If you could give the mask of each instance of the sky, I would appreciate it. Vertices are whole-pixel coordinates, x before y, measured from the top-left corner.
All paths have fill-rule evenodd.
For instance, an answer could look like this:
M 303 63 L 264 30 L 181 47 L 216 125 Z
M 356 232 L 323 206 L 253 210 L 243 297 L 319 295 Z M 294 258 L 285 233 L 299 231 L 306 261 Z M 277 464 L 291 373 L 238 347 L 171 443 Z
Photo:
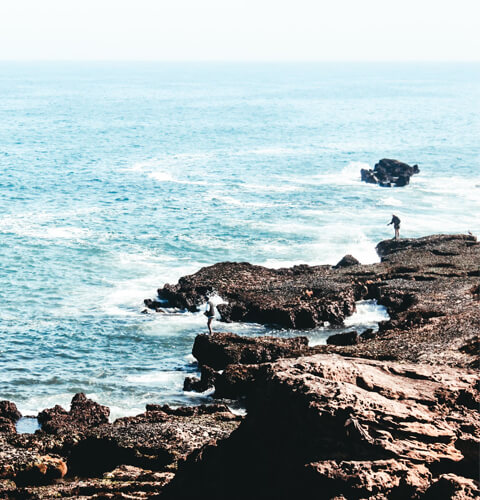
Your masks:
M 480 0 L 220 0 L 0 0 L 0 60 L 75 60 L 262 61 L 460 61 L 480 60 Z

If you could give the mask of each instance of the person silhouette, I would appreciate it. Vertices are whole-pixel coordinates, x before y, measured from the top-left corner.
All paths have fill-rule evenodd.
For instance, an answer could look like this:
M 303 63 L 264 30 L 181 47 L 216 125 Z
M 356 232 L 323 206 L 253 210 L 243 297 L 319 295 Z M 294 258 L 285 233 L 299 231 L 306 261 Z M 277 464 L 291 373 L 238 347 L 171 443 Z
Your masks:
M 215 305 L 212 300 L 209 300 L 207 304 L 207 308 L 205 312 L 205 314 L 207 317 L 207 325 L 209 332 L 210 335 L 212 335 L 212 327 L 211 327 L 213 320 L 215 316 Z
M 390 223 L 386 225 L 389 225 L 393 224 L 395 232 L 395 236 L 394 239 L 396 240 L 400 238 L 399 234 L 400 224 L 401 221 L 400 220 L 396 215 L 392 214 L 392 219 Z

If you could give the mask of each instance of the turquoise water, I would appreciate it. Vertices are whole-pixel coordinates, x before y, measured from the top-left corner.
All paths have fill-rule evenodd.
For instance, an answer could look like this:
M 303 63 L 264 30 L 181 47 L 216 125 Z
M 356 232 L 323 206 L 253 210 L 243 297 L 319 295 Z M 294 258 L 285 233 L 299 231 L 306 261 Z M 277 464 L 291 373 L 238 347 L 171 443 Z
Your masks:
M 152 297 L 158 286 L 221 260 L 238 260 L 278 267 L 295 263 L 334 263 L 349 252 L 365 263 L 376 261 L 375 243 L 393 235 L 388 223 L 393 212 L 402 218 L 402 235 L 414 237 L 437 232 L 480 232 L 480 84 L 480 65 L 296 64 L 160 64 L 0 63 L 0 276 L 0 398 L 13 400 L 27 414 L 57 403 L 66 405 L 78 390 L 111 407 L 115 416 L 140 412 L 146 402 L 194 403 L 209 397 L 182 393 L 184 375 L 197 369 L 189 355 L 194 336 L 206 328 L 202 314 L 141 314 L 143 298 Z M 359 183 L 359 170 L 385 157 L 419 164 L 421 171 L 407 188 L 389 189 Z M 367 304 L 353 321 L 364 325 L 379 318 Z M 254 335 L 268 330 L 257 325 L 228 325 L 229 330 Z M 328 331 L 311 331 L 312 342 L 322 342 Z

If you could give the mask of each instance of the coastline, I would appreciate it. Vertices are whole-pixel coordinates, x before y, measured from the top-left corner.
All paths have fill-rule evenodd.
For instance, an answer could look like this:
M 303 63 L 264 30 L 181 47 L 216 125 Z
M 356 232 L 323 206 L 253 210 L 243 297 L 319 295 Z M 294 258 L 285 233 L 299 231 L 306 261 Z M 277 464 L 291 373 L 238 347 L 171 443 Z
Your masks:
M 171 306 L 195 310 L 214 290 L 229 303 L 218 308 L 224 321 L 253 321 L 278 324 L 291 328 L 307 328 L 326 322 L 340 324 L 354 312 L 356 300 L 373 299 L 387 308 L 390 319 L 379 324 L 379 331 L 350 337 L 348 345 L 309 346 L 306 340 L 238 337 L 229 333 L 197 336 L 193 351 L 202 371 L 202 380 L 190 380 L 191 388 L 206 390 L 214 387 L 217 396 L 246 399 L 247 417 L 232 414 L 224 404 L 177 409 L 151 404 L 143 414 L 108 422 L 109 410 L 81 395 L 75 396 L 69 412 L 58 406 L 38 414 L 43 429 L 33 434 L 17 434 L 14 425 L 20 415 L 13 406 L 5 404 L 1 412 L 0 493 L 10 498 L 91 497 L 95 495 L 132 495 L 130 499 L 159 495 L 163 498 L 221 498 L 227 487 L 231 498 L 290 498 L 294 493 L 308 499 L 321 490 L 324 498 L 395 498 L 448 498 L 444 492 L 458 492 L 458 498 L 475 498 L 479 491 L 477 479 L 480 420 L 478 414 L 479 391 L 476 382 L 480 325 L 480 244 L 471 235 L 436 235 L 423 238 L 382 241 L 377 247 L 382 262 L 368 265 L 304 266 L 275 270 L 243 263 L 219 263 L 162 288 L 158 295 Z M 239 487 L 230 493 L 232 483 Z

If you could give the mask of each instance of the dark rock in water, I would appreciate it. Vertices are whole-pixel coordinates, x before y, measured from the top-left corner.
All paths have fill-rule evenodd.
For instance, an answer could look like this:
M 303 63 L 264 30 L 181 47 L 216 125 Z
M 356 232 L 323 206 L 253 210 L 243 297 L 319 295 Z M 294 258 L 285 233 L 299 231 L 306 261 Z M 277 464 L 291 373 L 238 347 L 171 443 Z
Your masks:
M 78 433 L 90 428 L 95 427 L 108 422 L 110 411 L 108 407 L 99 404 L 89 399 L 82 393 L 78 393 L 72 399 L 70 412 L 68 412 L 59 405 L 49 409 L 44 410 L 38 414 L 38 420 L 41 425 L 42 430 L 51 434 L 59 434 Z
M 382 159 L 375 165 L 373 170 L 369 169 L 361 169 L 361 180 L 368 183 L 378 184 L 383 187 L 390 187 L 392 186 L 401 187 L 409 184 L 411 176 L 420 172 L 418 165 L 411 166 L 393 159 Z
M 247 398 L 248 413 L 244 421 L 228 438 L 194 451 L 180 465 L 176 476 L 165 489 L 162 498 L 224 498 L 227 490 L 231 499 L 257 498 L 274 499 L 306 498 L 336 498 L 419 498 L 435 483 L 439 474 L 453 474 L 461 476 L 453 489 L 466 491 L 470 496 L 472 481 L 477 473 L 478 456 L 465 449 L 465 441 L 479 442 L 480 418 L 477 409 L 462 404 L 464 393 L 469 393 L 476 402 L 479 398 L 475 372 L 446 367 L 355 359 L 328 354 L 293 359 L 285 359 L 257 366 L 254 385 Z
M 216 371 L 212 368 L 203 364 L 201 367 L 201 378 L 199 379 L 196 377 L 187 377 L 185 378 L 183 390 L 186 391 L 204 392 L 210 388 L 214 387 L 217 375 Z
M 146 307 L 155 311 L 158 311 L 164 304 L 158 301 L 150 299 L 146 299 L 145 298 L 144 303 Z
M 273 361 L 280 358 L 289 357 L 297 357 L 309 353 L 308 341 L 307 337 L 284 338 L 268 337 L 255 338 L 236 335 L 232 333 L 216 332 L 211 335 L 201 334 L 196 337 L 192 352 L 193 356 L 197 359 L 200 365 L 206 365 L 219 371 L 230 364 L 240 363 L 245 364 L 255 364 Z
M 334 269 L 353 266 L 358 265 L 360 265 L 360 263 L 356 258 L 349 254 L 346 254 L 334 267 Z
M 360 338 L 363 340 L 366 340 L 375 338 L 377 336 L 377 332 L 376 332 L 371 328 L 369 328 L 365 330 L 360 334 Z
M 5 400 L 0 401 L 0 417 L 15 423 L 22 417 L 21 413 L 18 410 L 15 403 Z
M 169 306 L 194 311 L 198 310 L 198 306 L 206 301 L 210 293 L 215 292 L 228 302 L 217 307 L 223 321 L 241 321 L 280 325 L 284 327 L 301 329 L 312 328 L 327 321 L 333 324 L 341 324 L 345 317 L 353 313 L 355 309 L 355 293 L 350 281 L 346 282 L 330 279 L 331 266 L 295 266 L 289 269 L 270 269 L 245 263 L 224 262 L 203 268 L 195 274 L 181 278 L 177 285 L 165 285 L 160 295 L 168 301 Z
M 342 346 L 353 345 L 357 344 L 359 341 L 359 334 L 355 331 L 349 331 L 351 332 L 346 332 L 332 335 L 327 338 L 327 344 L 332 345 Z

